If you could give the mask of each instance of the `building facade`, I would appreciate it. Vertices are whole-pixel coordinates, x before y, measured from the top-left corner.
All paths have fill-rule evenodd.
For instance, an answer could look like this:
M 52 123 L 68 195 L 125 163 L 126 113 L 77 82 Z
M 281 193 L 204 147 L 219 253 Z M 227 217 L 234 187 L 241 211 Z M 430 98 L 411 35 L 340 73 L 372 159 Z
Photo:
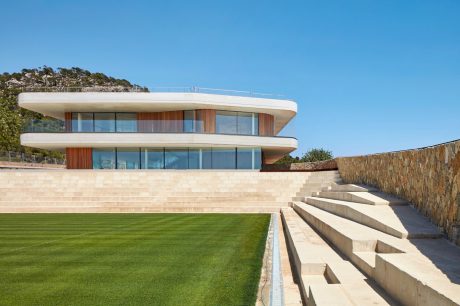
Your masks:
M 297 140 L 292 137 L 281 137 L 277 135 L 296 114 L 297 106 L 295 102 L 286 100 L 199 93 L 75 92 L 33 92 L 19 94 L 19 106 L 43 114 L 46 119 L 28 121 L 21 138 L 21 144 L 25 146 L 66 152 L 67 169 L 260 169 L 263 163 L 272 163 L 297 148 Z

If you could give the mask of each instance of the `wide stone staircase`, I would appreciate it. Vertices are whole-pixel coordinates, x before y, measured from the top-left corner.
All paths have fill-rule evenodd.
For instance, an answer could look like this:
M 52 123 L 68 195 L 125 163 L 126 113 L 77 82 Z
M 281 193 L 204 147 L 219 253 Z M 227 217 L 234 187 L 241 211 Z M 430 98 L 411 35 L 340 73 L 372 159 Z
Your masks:
M 305 305 L 460 305 L 460 248 L 450 243 L 430 221 L 419 213 L 405 201 L 380 192 L 374 188 L 358 185 L 334 183 L 302 198 L 298 194 L 290 206 L 281 209 L 285 235 Z
M 278 212 L 281 207 L 286 207 L 293 200 L 292 196 L 308 190 L 318 191 L 334 182 L 340 182 L 338 171 L 282 173 L 249 171 L 130 171 L 62 170 L 17 170 L 0 172 L 0 212 L 10 213 L 15 212 L 66 212 L 70 213 L 101 212 L 252 212 L 257 213 Z

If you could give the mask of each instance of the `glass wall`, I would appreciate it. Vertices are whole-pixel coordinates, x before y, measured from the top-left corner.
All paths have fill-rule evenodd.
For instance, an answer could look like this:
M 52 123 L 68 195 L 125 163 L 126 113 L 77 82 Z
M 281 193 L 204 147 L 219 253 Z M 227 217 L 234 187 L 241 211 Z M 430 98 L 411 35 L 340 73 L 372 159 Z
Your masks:
M 93 148 L 93 168 L 96 169 L 198 169 L 261 169 L 261 148 Z
M 188 149 L 184 149 L 180 148 L 177 149 L 173 148 L 166 148 L 165 151 L 165 169 L 188 169 Z
M 164 149 L 162 148 L 157 149 L 153 148 L 143 148 L 142 150 L 141 148 L 142 154 L 142 160 L 141 164 L 143 169 L 164 169 Z
M 140 167 L 140 150 L 137 148 L 118 148 L 116 151 L 117 165 L 117 169 L 139 169 Z
M 88 132 L 107 133 L 116 132 L 120 133 L 127 132 L 138 132 L 138 123 L 142 126 L 146 126 L 146 129 L 139 128 L 144 132 L 148 131 L 169 132 L 203 133 L 203 121 L 197 118 L 198 113 L 194 110 L 185 110 L 183 120 L 172 120 L 154 119 L 138 121 L 137 117 L 137 113 L 125 113 L 105 112 L 89 113 L 85 112 L 77 113 L 72 113 L 72 132 Z M 247 135 L 258 135 L 258 113 L 226 111 L 216 111 L 216 116 L 215 120 L 216 128 L 216 133 L 220 134 Z M 164 128 L 148 128 L 155 127 L 158 125 Z
M 135 113 L 116 113 L 116 131 L 119 132 L 137 132 L 137 114 Z
M 241 112 L 223 111 L 216 111 L 216 133 L 225 134 L 251 135 L 258 135 L 258 114 L 256 113 Z
M 237 132 L 237 112 L 227 111 L 216 111 L 216 133 L 225 134 L 236 134 Z
M 94 121 L 93 123 L 94 114 L 92 113 L 72 113 L 72 131 L 75 132 L 93 132 L 94 130 Z
M 92 153 L 93 169 L 115 169 L 116 163 L 116 150 L 113 148 L 92 148 Z
M 137 132 L 137 113 L 115 113 L 99 112 L 97 113 L 72 113 L 72 132 L 96 132 L 100 133 L 119 132 Z
M 97 132 L 115 132 L 115 113 L 94 113 L 94 131 Z

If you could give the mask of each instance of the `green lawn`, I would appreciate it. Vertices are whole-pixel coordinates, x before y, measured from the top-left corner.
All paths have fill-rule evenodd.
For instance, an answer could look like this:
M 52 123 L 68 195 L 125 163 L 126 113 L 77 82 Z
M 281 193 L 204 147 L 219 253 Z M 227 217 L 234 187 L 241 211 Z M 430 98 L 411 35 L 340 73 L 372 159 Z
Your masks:
M 13 214 L 0 214 L 0 305 L 254 305 L 256 297 L 270 215 L 252 214 Z

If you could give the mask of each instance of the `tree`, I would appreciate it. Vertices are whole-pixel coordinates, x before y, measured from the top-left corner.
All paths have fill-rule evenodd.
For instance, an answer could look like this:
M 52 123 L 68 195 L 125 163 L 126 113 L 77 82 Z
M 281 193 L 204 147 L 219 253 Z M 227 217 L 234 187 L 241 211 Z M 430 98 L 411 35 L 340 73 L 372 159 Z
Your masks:
M 322 148 L 313 148 L 304 154 L 300 160 L 302 162 L 314 162 L 319 161 L 328 160 L 333 158 L 332 152 L 324 149 Z
M 277 164 L 282 164 L 280 165 L 296 163 L 300 162 L 300 161 L 299 157 L 292 157 L 289 153 L 282 158 L 276 162 L 274 163 Z

